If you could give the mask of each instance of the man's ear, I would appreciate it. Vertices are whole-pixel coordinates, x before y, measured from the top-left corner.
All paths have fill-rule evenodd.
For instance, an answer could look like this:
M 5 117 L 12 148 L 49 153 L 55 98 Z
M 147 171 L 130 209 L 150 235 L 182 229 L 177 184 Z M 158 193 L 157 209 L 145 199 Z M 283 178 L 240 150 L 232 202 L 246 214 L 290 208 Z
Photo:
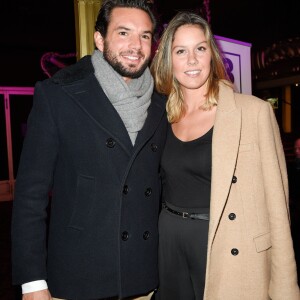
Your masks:
M 104 46 L 104 40 L 102 36 L 99 31 L 96 31 L 94 34 L 94 42 L 96 46 L 98 49 L 99 50 L 102 52 L 103 52 Z

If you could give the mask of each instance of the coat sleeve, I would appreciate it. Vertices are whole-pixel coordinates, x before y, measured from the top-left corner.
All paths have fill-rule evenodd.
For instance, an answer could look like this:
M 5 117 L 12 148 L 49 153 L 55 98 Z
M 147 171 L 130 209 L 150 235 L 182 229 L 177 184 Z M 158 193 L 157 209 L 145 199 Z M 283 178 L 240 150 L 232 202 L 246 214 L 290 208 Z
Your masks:
M 13 203 L 12 226 L 12 272 L 14 284 L 20 284 L 28 282 L 47 278 L 46 269 L 46 231 L 47 209 L 52 180 L 52 176 L 57 155 L 58 141 L 56 129 L 49 102 L 43 92 L 43 83 L 36 84 L 32 110 L 29 116 L 26 136 L 24 142 L 16 181 L 14 198 Z
M 265 195 L 268 209 L 272 245 L 271 252 L 271 281 L 269 287 L 269 295 L 272 300 L 281 300 L 283 299 L 296 300 L 300 299 L 299 289 L 297 283 L 297 274 L 290 228 L 288 194 L 288 185 L 285 158 L 277 122 L 270 104 L 264 102 L 258 115 L 258 127 L 259 145 L 261 156 L 261 162 L 263 175 Z

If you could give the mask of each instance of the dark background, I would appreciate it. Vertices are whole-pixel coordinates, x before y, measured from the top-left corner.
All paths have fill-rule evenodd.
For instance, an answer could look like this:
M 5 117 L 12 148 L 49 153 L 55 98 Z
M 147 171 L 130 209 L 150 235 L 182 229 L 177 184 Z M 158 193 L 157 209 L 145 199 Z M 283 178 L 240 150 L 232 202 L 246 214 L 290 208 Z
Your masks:
M 76 53 L 75 35 L 74 0 L 53 0 L 49 1 L 37 0 L 0 0 L 0 86 L 29 86 L 33 87 L 36 81 L 46 79 L 47 75 L 41 70 L 40 61 L 44 53 L 51 52 L 62 54 Z M 252 44 L 252 52 L 260 51 L 289 38 L 300 37 L 300 0 L 226 0 L 210 0 L 210 23 L 214 34 L 220 36 L 246 42 Z M 0 202 L 0 300 L 21 300 L 20 288 L 11 286 L 10 237 L 10 222 L 12 206 L 12 201 Z M 203 9 L 203 0 L 156 0 L 155 5 L 160 24 L 166 23 L 178 10 L 187 9 L 202 13 Z M 293 85 L 292 90 L 293 99 L 292 124 L 295 136 L 300 136 L 300 89 Z M 21 114 L 28 115 L 28 105 L 24 108 L 23 102 L 12 101 L 12 119 L 18 118 L 17 108 Z M 294 136 L 282 135 L 286 153 L 291 153 L 290 157 L 292 158 Z M 5 138 L 5 123 L 1 113 L 0 120 L 1 137 Z M 280 87 L 269 91 L 272 96 L 280 95 L 282 92 Z M 294 240 L 299 247 L 299 225 L 294 233 Z M 4 111 L 4 102 L 0 100 L 0 112 Z M 1 157 L 5 156 L 4 148 L 1 143 Z M 1 161 L 0 167 L 2 171 L 7 163 Z M 280 108 L 275 113 L 280 120 L 281 112 Z M 299 220 L 299 216 L 292 209 L 292 215 Z M 24 121 L 20 118 L 19 122 L 12 122 L 18 125 Z M 298 58 L 300 58 L 300 45 L 298 47 Z M 14 141 L 14 147 L 20 149 L 17 145 Z M 14 108 L 14 102 L 19 105 Z M 258 91 L 253 90 L 254 95 Z
M 299 36 L 300 32 L 300 0 L 288 0 L 284 1 L 276 0 L 211 0 L 210 3 L 211 19 L 210 23 L 214 34 L 250 43 L 255 47 L 263 47 L 281 39 L 294 36 Z M 175 0 L 171 1 L 165 0 L 156 1 L 159 9 L 168 20 L 177 10 L 184 9 L 192 9 L 199 11 L 203 5 L 203 1 L 195 0 Z M 172 1 L 172 5 L 167 3 Z
M 76 52 L 75 37 L 74 2 L 70 0 L 57 0 L 47 1 L 29 0 L 25 1 L 15 0 L 1 0 L 0 7 L 0 86 L 33 86 L 36 81 L 47 78 L 40 66 L 40 59 L 45 52 L 57 52 L 63 54 Z M 214 34 L 225 37 L 247 42 L 252 44 L 252 50 L 261 49 L 281 40 L 291 37 L 300 36 L 300 0 L 294 0 L 229 0 L 225 1 L 211 0 L 210 5 L 211 19 L 210 23 Z M 178 10 L 190 9 L 200 13 L 203 8 L 203 0 L 155 0 L 155 6 L 161 23 L 167 22 Z

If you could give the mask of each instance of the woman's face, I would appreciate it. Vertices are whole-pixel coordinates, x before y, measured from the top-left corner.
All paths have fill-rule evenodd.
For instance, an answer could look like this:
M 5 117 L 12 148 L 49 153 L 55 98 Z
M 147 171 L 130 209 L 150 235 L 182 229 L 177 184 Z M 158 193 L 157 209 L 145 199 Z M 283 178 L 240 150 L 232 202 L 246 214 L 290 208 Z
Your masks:
M 202 88 L 206 89 L 206 85 L 211 69 L 210 62 L 211 64 L 211 51 L 203 31 L 198 25 L 184 25 L 178 28 L 174 36 L 174 40 L 172 44 L 172 60 L 173 74 L 181 86 L 181 90 L 190 89 L 198 89 Z

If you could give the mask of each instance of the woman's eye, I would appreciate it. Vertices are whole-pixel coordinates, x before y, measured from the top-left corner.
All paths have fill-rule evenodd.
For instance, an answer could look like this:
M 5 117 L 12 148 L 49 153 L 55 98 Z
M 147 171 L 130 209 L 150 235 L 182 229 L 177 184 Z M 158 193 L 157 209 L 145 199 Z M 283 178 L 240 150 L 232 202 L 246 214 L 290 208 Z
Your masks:
M 198 51 L 202 52 L 206 50 L 206 48 L 202 46 L 201 45 L 198 49 Z
M 184 50 L 182 49 L 179 50 L 178 51 L 177 49 L 176 54 L 180 54 L 184 53 Z

